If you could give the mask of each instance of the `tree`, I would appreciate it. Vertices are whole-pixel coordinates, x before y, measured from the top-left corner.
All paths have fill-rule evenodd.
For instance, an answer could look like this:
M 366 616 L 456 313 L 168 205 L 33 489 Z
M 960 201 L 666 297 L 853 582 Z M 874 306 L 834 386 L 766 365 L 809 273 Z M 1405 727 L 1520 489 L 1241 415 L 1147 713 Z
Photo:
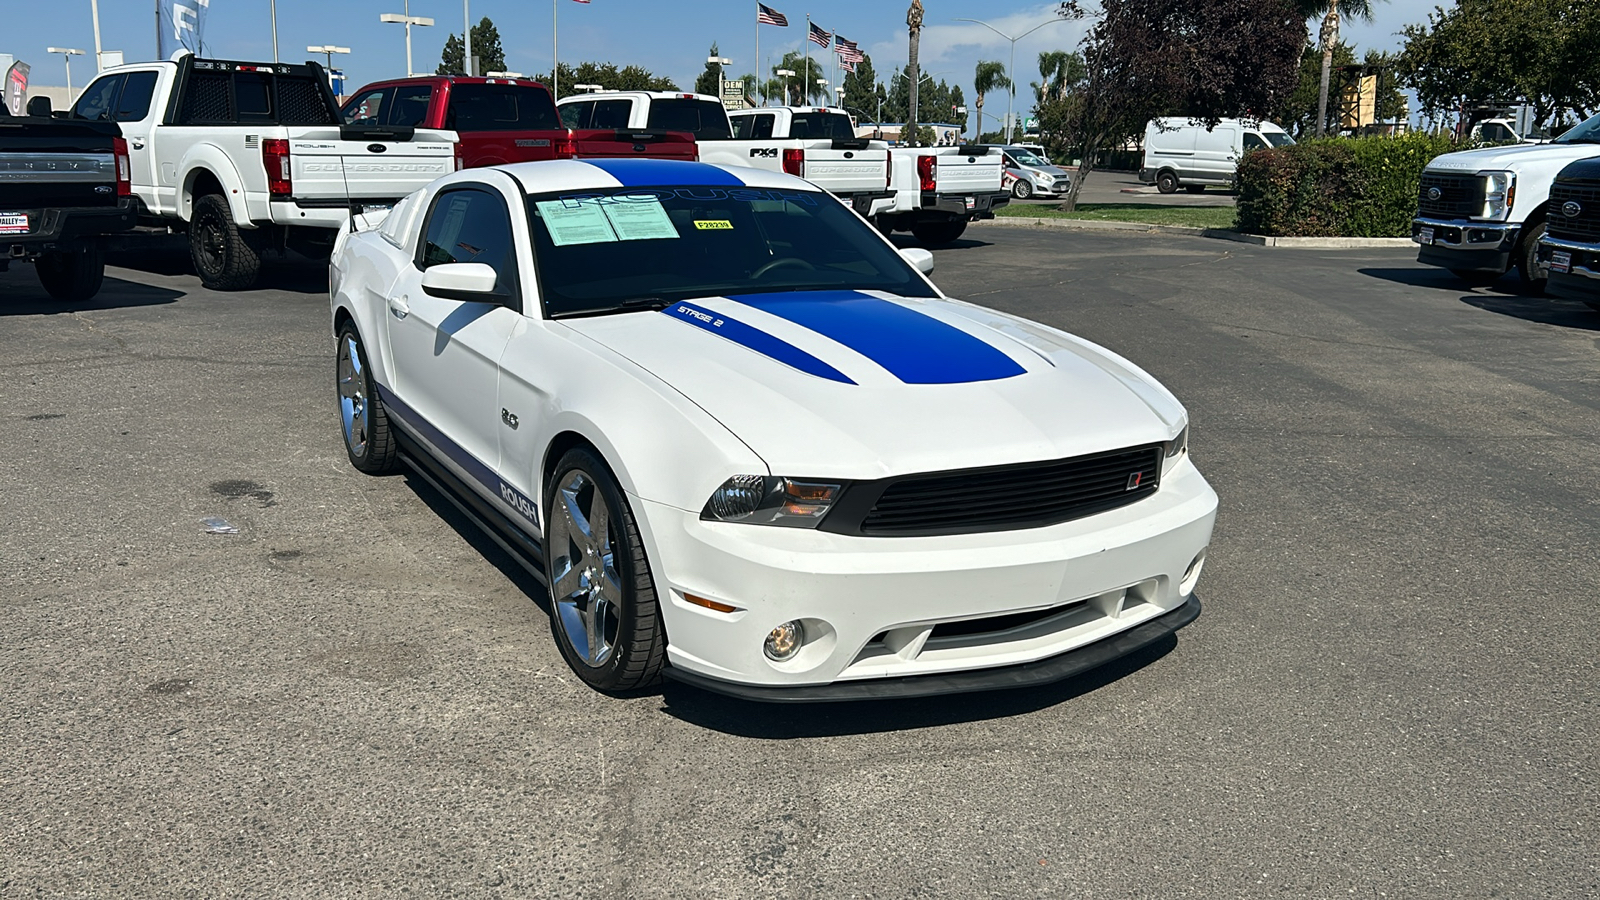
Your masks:
M 855 72 L 847 72 L 843 82 L 844 92 L 843 103 L 846 109 L 855 112 L 861 120 L 877 120 L 880 88 L 876 81 L 877 77 L 870 56 L 864 54 L 862 60 L 856 64 Z
M 1405 45 L 1396 64 L 1402 81 L 1415 90 L 1423 110 L 1433 118 L 1462 108 L 1464 104 L 1522 100 L 1534 106 L 1537 121 L 1549 122 L 1569 108 L 1585 118 L 1600 106 L 1600 26 L 1600 0 L 1460 0 L 1452 10 L 1436 9 L 1426 25 L 1415 24 L 1404 27 Z M 1487 112 L 1467 107 L 1462 125 L 1464 132 Z
M 1339 31 L 1342 5 L 1345 14 L 1369 22 L 1372 17 L 1372 0 L 1292 0 L 1303 21 L 1322 14 L 1323 18 L 1320 34 L 1321 45 L 1323 50 L 1316 135 L 1321 136 L 1324 132 L 1323 126 L 1327 121 L 1327 105 L 1334 48 L 1339 42 Z
M 695 93 L 704 95 L 719 96 L 721 75 L 721 67 L 719 63 L 707 62 L 703 71 L 697 78 L 693 89 Z M 718 44 L 714 41 L 709 50 L 709 58 L 720 58 Z
M 1005 73 L 1005 67 L 1001 62 L 981 60 L 976 64 L 975 71 L 974 89 L 976 96 L 977 125 L 975 131 L 982 132 L 983 109 L 985 104 L 985 95 L 994 90 L 1013 87 L 1011 80 Z
M 785 100 L 785 105 L 797 106 L 806 105 L 807 101 L 827 98 L 827 88 L 816 83 L 823 69 L 820 60 L 810 59 L 801 51 L 788 51 L 772 71 L 777 83 L 776 91 L 782 94 L 786 81 L 788 94 Z M 794 76 L 777 76 L 778 70 L 787 70 L 795 72 Z
M 1222 118 L 1265 114 L 1278 107 L 1293 88 L 1297 63 L 1306 39 L 1304 22 L 1287 0 L 1219 0 L 1199 5 L 1188 0 L 1100 0 L 1101 12 L 1082 43 L 1086 79 L 1074 90 L 1047 100 L 1040 108 L 1041 131 L 1053 141 L 1052 154 L 1066 151 L 1082 160 L 1062 209 L 1072 210 L 1100 151 L 1142 134 L 1149 119 L 1163 115 L 1182 115 L 1212 127 Z M 1075 0 L 1062 4 L 1065 15 L 1082 15 Z
M 907 16 L 907 22 L 909 33 L 909 50 L 906 70 L 908 86 L 908 112 L 905 126 L 902 130 L 902 136 L 910 135 L 913 146 L 918 135 L 917 127 L 918 115 L 918 96 L 920 76 L 919 56 L 920 42 L 920 33 L 923 26 L 924 10 L 920 0 L 912 0 Z
M 489 17 L 483 17 L 478 24 L 472 26 L 472 43 L 474 54 L 478 59 L 478 74 L 506 70 L 505 56 L 497 28 Z M 462 36 L 451 33 L 447 38 L 436 73 L 440 75 L 467 74 Z
M 582 93 L 573 86 L 581 83 L 601 85 L 608 90 L 651 91 L 679 91 L 678 87 L 672 79 L 662 76 L 657 76 L 639 66 L 631 65 L 619 70 L 613 63 L 584 62 L 574 66 L 562 63 L 559 70 L 560 78 L 560 99 Z M 551 82 L 550 73 L 534 76 L 548 86 Z

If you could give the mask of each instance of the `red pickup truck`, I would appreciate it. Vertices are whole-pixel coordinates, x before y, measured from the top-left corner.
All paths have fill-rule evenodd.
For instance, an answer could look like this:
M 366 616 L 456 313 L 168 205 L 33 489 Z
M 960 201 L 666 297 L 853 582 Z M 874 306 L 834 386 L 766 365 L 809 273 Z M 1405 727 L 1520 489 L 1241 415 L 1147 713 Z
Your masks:
M 444 129 L 458 132 L 457 169 L 550 159 L 640 157 L 691 160 L 699 159 L 694 136 L 688 133 L 621 129 L 564 129 L 549 90 L 540 83 L 527 79 L 427 76 L 372 83 L 358 90 L 342 108 L 346 123 Z

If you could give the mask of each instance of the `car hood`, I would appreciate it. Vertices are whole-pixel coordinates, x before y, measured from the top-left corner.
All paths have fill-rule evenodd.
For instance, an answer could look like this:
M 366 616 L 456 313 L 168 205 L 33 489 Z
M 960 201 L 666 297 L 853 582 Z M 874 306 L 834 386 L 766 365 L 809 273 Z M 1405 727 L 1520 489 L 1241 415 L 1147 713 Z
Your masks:
M 1473 173 L 1492 170 L 1518 170 L 1531 163 L 1542 165 L 1557 164 L 1557 168 L 1571 161 L 1600 155 L 1600 145 L 1547 143 L 1497 146 L 1443 154 L 1426 165 L 1427 171 L 1461 172 Z
M 642 367 L 707 411 L 766 461 L 774 474 L 858 479 L 1061 458 L 1171 439 L 1186 417 L 1177 399 L 1132 364 L 1087 342 L 1037 324 L 948 299 L 911 299 L 875 292 L 829 291 L 714 297 L 675 304 L 662 311 L 562 320 L 564 324 Z

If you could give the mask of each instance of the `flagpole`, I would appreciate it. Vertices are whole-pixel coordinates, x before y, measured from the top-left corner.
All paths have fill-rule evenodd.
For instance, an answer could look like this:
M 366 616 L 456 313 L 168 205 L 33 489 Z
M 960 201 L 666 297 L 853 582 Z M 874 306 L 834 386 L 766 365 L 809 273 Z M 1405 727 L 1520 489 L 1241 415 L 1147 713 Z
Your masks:
M 809 44 L 811 41 L 811 20 L 808 12 L 807 17 L 807 32 L 804 39 L 805 57 L 805 62 L 802 89 L 802 101 L 800 105 L 804 105 L 804 100 L 809 99 L 809 88 L 811 76 L 809 70 Z M 786 96 L 786 103 L 788 99 Z
M 552 94 L 559 100 L 559 74 L 558 41 L 557 37 L 559 0 L 552 0 L 552 44 L 553 54 L 552 77 Z

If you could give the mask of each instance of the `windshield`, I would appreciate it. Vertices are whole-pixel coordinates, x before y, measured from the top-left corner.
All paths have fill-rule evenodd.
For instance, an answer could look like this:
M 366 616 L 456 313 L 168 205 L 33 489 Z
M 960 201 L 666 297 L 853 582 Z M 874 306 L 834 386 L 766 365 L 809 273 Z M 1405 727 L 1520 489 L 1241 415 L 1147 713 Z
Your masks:
M 528 207 L 541 293 L 547 315 L 553 318 L 648 308 L 700 297 L 813 290 L 882 290 L 910 297 L 933 297 L 938 295 L 898 253 L 834 197 L 822 192 L 710 187 L 661 187 L 579 191 L 529 196 Z
M 1262 132 L 1265 139 L 1274 147 L 1280 148 L 1292 145 L 1296 143 L 1292 137 L 1286 132 Z
M 1053 165 L 1051 163 L 1031 151 L 1024 149 L 1012 149 L 1008 151 L 1015 161 L 1025 166 L 1041 167 Z
M 1600 115 L 1595 115 L 1570 129 L 1554 140 L 1555 143 L 1600 143 Z
M 847 115 L 835 113 L 806 113 L 792 115 L 789 138 L 819 138 L 853 140 L 856 135 Z
M 714 101 L 690 99 L 654 99 L 650 103 L 646 127 L 651 130 L 688 132 L 692 133 L 700 140 L 731 139 L 729 119 L 724 108 Z

